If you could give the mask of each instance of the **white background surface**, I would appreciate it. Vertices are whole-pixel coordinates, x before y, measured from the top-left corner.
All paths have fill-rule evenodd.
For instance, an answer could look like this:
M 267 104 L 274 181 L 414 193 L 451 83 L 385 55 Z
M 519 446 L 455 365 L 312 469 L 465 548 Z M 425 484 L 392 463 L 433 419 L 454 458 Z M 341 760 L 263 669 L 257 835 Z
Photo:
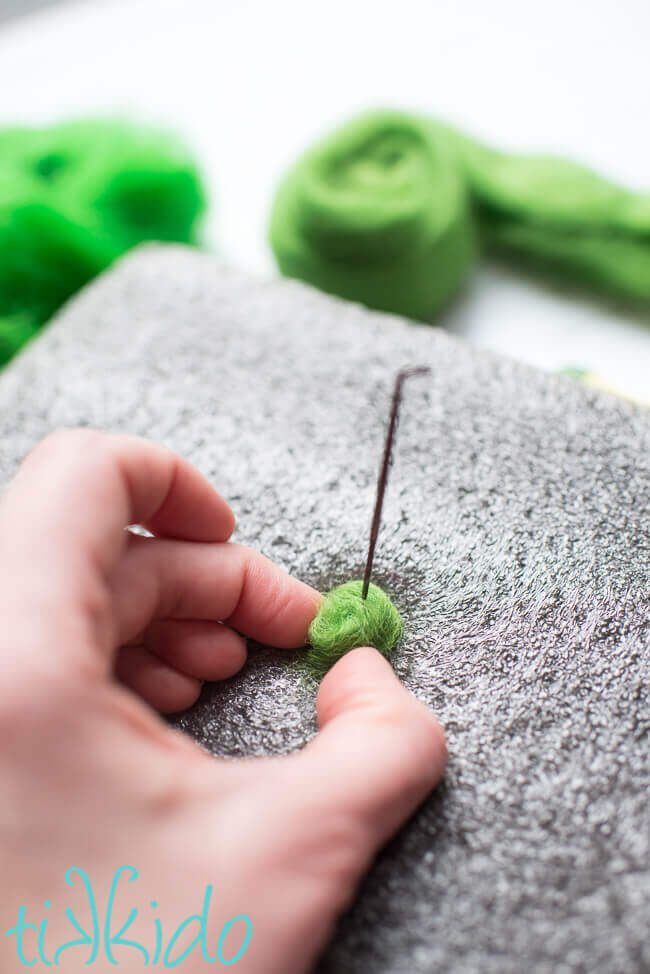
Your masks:
M 585 161 L 604 173 L 640 189 L 650 189 L 650 0 L 433 0 L 429 1 L 333 0 L 318 4 L 297 0 L 86 0 L 23 17 L 0 30 L 0 122 L 42 122 L 72 115 L 117 113 L 178 128 L 193 148 L 211 185 L 214 203 L 208 226 L 209 243 L 230 261 L 257 272 L 275 273 L 265 233 L 274 186 L 285 169 L 314 139 L 357 110 L 384 105 L 422 110 L 455 122 L 502 148 L 556 151 Z M 648 397 L 650 390 L 650 322 L 582 299 L 554 294 L 518 275 L 484 266 L 444 323 L 457 334 L 549 369 L 583 364 L 635 395 Z

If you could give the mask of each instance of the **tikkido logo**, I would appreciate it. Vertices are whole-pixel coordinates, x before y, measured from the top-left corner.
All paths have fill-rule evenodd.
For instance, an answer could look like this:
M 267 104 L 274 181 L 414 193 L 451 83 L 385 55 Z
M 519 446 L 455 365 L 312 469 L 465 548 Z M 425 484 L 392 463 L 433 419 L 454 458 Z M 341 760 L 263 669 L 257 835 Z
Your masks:
M 65 952 L 74 951 L 78 956 L 86 948 L 90 949 L 84 965 L 91 965 L 103 954 L 110 964 L 119 966 L 120 960 L 115 951 L 117 947 L 125 963 L 132 964 L 134 951 L 141 955 L 144 967 L 159 965 L 165 968 L 176 968 L 195 951 L 199 949 L 206 963 L 233 966 L 246 954 L 252 938 L 252 920 L 245 914 L 237 915 L 223 925 L 216 946 L 216 953 L 212 956 L 208 948 L 208 917 L 213 890 L 212 884 L 206 886 L 201 913 L 193 914 L 184 919 L 165 943 L 161 919 L 157 916 L 153 917 L 152 947 L 124 937 L 138 916 L 138 909 L 133 907 L 117 932 L 112 933 L 119 921 L 114 919 L 118 886 L 123 875 L 130 884 L 138 879 L 138 869 L 126 865 L 117 869 L 113 877 L 101 928 L 95 893 L 90 878 L 83 869 L 74 867 L 65 872 L 65 882 L 73 888 L 79 879 L 83 885 L 90 912 L 90 929 L 86 931 L 70 907 L 65 908 L 65 917 L 79 936 L 55 947 L 47 941 L 48 916 L 44 917 L 39 925 L 28 921 L 25 906 L 20 906 L 17 924 L 6 932 L 6 937 L 15 937 L 18 960 L 26 967 L 33 967 L 39 963 L 45 966 L 60 966 L 65 969 Z M 198 931 L 193 940 L 179 953 L 181 946 L 179 942 L 189 927 L 198 924 Z M 149 905 L 153 912 L 158 908 L 157 900 L 152 900 Z M 52 903 L 48 899 L 43 904 L 48 911 L 52 908 Z M 239 946 L 235 953 L 230 952 L 237 942 Z

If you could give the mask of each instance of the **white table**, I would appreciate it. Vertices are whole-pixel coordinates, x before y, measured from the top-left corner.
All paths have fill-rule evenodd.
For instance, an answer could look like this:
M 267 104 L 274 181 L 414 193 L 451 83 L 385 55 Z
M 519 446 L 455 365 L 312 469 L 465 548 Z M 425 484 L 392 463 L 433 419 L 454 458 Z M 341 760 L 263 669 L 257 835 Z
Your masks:
M 399 0 L 329 0 L 321 5 L 300 0 L 85 0 L 26 16 L 0 30 L 0 121 L 37 123 L 71 115 L 119 113 L 177 128 L 191 143 L 205 170 L 215 200 L 207 229 L 210 243 L 232 262 L 262 273 L 276 272 L 265 237 L 269 207 L 276 181 L 301 150 L 343 118 L 366 107 L 384 105 L 422 110 L 447 118 L 503 148 L 543 149 L 573 156 L 628 184 L 650 188 L 650 72 L 648 65 L 650 5 L 646 0 L 546 0 L 542 5 L 519 0 Z M 475 342 L 553 370 L 568 365 L 584 365 L 634 394 L 648 396 L 650 384 L 650 325 L 595 303 L 556 295 L 518 275 L 485 266 L 444 322 L 449 328 Z

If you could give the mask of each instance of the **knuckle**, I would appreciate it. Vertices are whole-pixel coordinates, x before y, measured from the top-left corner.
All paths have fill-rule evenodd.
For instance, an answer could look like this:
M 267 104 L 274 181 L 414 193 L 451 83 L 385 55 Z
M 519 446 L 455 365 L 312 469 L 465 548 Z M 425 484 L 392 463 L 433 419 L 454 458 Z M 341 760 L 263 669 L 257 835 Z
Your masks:
M 312 879 L 319 896 L 325 900 L 329 906 L 344 907 L 362 872 L 369 853 L 369 832 L 363 817 L 350 808 L 334 808 L 330 802 L 321 801 L 302 809 L 303 821 L 306 814 L 311 827 L 298 826 L 294 834 L 302 833 L 302 847 L 300 851 L 300 860 L 303 869 Z
M 291 609 L 293 602 L 292 593 L 288 586 L 281 584 L 276 586 L 268 587 L 265 597 L 259 595 L 260 587 L 256 585 L 255 589 L 262 601 L 262 611 L 265 627 L 270 630 L 277 626 L 281 626 L 287 614 Z M 260 568 L 256 567 L 252 569 L 253 576 L 256 572 L 262 573 Z
M 329 814 L 323 826 L 319 841 L 322 845 L 317 854 L 323 857 L 321 873 L 327 877 L 330 887 L 344 897 L 352 890 L 363 868 L 368 850 L 368 833 L 359 817 L 341 812 L 335 815 Z
M 305 751 L 281 759 L 275 768 L 274 790 L 283 796 L 280 805 L 283 820 L 292 826 L 284 833 L 291 844 L 300 846 L 300 860 L 318 875 L 344 880 L 357 875 L 367 849 L 367 834 L 363 820 L 357 813 L 353 803 L 336 800 L 328 787 L 324 789 L 320 769 L 313 767 Z
M 3 742 L 3 749 L 12 745 L 31 746 L 29 742 L 35 740 L 46 741 L 50 739 L 53 726 L 59 726 L 62 717 L 69 716 L 74 709 L 74 702 L 67 691 L 65 683 L 50 680 L 46 674 L 31 673 L 25 674 L 17 674 L 4 680 L 3 693 L 0 702 L 0 738 Z

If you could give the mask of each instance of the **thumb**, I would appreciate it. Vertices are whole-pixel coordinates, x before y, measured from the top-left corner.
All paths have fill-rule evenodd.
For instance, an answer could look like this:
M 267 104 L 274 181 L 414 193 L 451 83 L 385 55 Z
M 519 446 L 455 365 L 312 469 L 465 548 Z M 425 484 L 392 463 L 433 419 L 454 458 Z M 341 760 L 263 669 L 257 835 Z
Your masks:
M 367 856 L 371 857 L 410 816 L 442 777 L 447 757 L 444 731 L 428 708 L 420 702 L 401 684 L 387 660 L 373 648 L 360 648 L 346 654 L 324 677 L 317 698 L 317 710 L 320 732 L 296 757 L 302 764 L 303 785 L 308 784 L 332 812 L 334 817 L 351 817 L 359 828 L 357 833 L 368 840 Z

